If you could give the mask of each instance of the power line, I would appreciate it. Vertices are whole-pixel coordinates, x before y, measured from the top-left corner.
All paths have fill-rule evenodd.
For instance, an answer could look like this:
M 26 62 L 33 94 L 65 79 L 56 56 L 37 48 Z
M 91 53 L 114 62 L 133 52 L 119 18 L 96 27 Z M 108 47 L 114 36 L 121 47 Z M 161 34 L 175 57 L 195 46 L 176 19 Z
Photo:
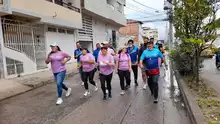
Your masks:
M 150 16 L 139 18 L 132 18 L 135 19 L 141 19 L 148 18 L 155 17 L 163 15 L 166 15 L 164 14 L 155 14 L 157 15 Z
M 138 9 L 152 14 L 158 13 L 160 12 L 153 11 L 155 12 L 150 11 L 146 11 L 146 9 L 142 8 L 140 8 L 140 7 L 129 2 L 128 1 L 127 5 L 134 7 Z
M 131 7 L 126 6 L 126 8 L 127 8 L 134 11 L 145 14 L 149 14 L 152 15 L 152 13 L 145 12 L 135 9 Z
M 147 6 L 135 0 L 131 0 L 147 8 L 158 11 L 162 11 L 157 9 L 156 9 L 152 7 Z

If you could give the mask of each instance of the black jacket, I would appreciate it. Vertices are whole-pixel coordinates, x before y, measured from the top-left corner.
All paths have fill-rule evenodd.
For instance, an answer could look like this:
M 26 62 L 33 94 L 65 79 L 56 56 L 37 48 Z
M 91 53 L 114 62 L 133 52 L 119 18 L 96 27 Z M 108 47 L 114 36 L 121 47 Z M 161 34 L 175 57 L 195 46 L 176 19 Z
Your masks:
M 138 61 L 140 61 L 140 58 L 142 54 L 144 51 L 145 50 L 147 49 L 147 45 L 144 45 L 144 44 L 140 46 L 139 51 L 138 57 Z

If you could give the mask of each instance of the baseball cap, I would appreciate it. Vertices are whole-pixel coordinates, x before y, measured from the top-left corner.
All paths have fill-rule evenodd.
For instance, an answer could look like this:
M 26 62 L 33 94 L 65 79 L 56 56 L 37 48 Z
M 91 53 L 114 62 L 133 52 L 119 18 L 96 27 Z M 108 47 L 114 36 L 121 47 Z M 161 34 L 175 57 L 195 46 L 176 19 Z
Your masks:
M 127 41 L 129 42 L 127 43 L 133 43 L 135 42 L 131 39 Z
M 110 42 L 106 41 L 103 41 L 102 44 L 108 44 Z
M 51 44 L 50 43 L 50 47 L 58 46 L 56 42 L 55 42 Z

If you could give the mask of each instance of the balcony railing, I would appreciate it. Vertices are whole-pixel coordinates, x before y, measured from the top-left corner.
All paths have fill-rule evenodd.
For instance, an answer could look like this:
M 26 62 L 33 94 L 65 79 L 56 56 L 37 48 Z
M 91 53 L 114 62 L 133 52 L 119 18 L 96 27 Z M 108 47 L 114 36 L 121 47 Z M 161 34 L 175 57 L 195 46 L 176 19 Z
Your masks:
M 74 11 L 80 13 L 80 8 L 78 8 L 72 5 L 72 3 L 70 2 L 67 3 L 62 1 L 62 0 L 47 0 L 45 1 L 53 2 L 54 1 L 55 4 L 59 5 Z

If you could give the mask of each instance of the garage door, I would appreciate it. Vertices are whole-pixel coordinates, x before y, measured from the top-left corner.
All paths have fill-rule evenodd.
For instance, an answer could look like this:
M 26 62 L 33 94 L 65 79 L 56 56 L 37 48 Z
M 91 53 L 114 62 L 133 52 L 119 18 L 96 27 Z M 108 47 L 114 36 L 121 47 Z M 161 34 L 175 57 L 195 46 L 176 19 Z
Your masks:
M 63 51 L 67 53 L 72 56 L 73 56 L 73 51 L 75 48 L 75 42 L 76 44 L 75 38 L 73 34 L 62 33 L 56 32 L 48 32 L 46 33 L 47 49 L 49 53 L 50 51 L 50 49 L 49 45 L 54 42 L 56 42 L 58 44 L 62 51 Z M 75 59 L 72 59 L 72 63 L 74 60 Z

